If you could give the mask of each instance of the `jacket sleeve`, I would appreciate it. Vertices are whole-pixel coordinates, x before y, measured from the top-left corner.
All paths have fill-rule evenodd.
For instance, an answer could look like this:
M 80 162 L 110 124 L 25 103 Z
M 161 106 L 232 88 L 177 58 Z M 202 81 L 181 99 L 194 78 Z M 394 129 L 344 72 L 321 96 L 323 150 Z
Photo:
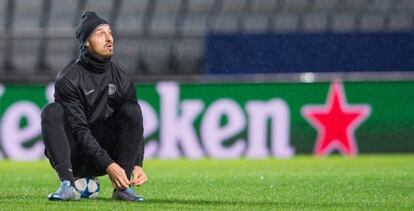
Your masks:
M 126 89 L 126 100 L 130 102 L 137 102 L 137 96 L 135 88 L 132 82 L 128 82 Z
M 144 150 L 144 138 L 142 135 L 139 140 L 139 146 L 137 156 L 135 161 L 135 165 L 138 166 L 142 167 L 143 166 Z M 129 82 L 127 86 L 126 97 L 127 101 L 137 103 L 139 107 L 140 106 L 138 103 L 136 91 L 134 86 L 132 82 Z M 142 116 L 142 109 L 140 107 L 141 114 L 141 118 Z M 140 119 L 143 120 L 143 118 Z
M 96 162 L 102 169 L 106 169 L 113 161 L 107 153 L 99 144 L 92 134 L 88 124 L 84 108 L 80 100 L 80 96 L 71 82 L 65 79 L 61 79 L 55 82 L 55 97 L 57 102 L 61 103 L 64 109 L 66 119 L 69 123 L 72 132 L 80 143 L 81 149 L 88 157 L 93 157 Z

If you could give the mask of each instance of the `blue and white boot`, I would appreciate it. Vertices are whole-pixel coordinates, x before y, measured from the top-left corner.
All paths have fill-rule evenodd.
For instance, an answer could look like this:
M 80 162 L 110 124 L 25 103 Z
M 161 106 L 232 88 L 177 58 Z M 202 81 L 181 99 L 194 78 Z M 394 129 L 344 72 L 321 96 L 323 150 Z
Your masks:
M 60 186 L 57 191 L 53 193 L 48 196 L 48 199 L 54 201 L 60 201 L 79 200 L 80 198 L 80 194 L 72 185 L 71 187 L 70 181 L 66 180 L 65 180 L 61 182 Z
M 143 202 L 144 200 L 144 198 L 135 192 L 133 188 L 129 187 L 127 189 L 123 190 L 114 190 L 113 194 L 112 195 L 112 199 L 119 200 L 129 201 L 136 202 Z

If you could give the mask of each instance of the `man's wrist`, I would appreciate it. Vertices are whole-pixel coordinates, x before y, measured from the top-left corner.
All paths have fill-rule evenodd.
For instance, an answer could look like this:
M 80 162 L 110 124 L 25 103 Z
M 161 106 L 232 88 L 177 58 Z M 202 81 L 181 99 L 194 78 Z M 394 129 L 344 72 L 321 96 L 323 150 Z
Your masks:
M 143 161 L 139 161 L 141 162 L 137 162 L 136 161 L 135 166 L 138 166 L 142 168 L 143 164 Z
M 106 171 L 107 172 L 108 172 L 111 165 L 115 163 L 115 162 L 112 161 L 112 162 L 107 165 L 105 169 Z

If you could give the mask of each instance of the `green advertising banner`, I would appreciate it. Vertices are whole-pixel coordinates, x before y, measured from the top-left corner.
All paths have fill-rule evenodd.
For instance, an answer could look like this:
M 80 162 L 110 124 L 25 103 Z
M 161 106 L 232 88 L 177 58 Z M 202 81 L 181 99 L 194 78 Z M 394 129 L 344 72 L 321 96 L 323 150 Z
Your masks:
M 360 153 L 410 153 L 414 152 L 414 92 L 414 83 L 409 81 L 384 82 L 380 81 L 362 82 L 349 82 L 334 81 L 315 83 L 290 82 L 276 83 L 217 83 L 181 84 L 177 82 L 161 82 L 150 85 L 137 85 L 137 91 L 144 117 L 146 152 L 145 157 L 150 158 L 171 159 L 183 157 L 194 159 L 209 157 L 219 159 L 229 159 L 242 157 L 255 159 L 269 157 L 285 158 L 300 154 L 312 153 L 318 156 L 324 156 L 334 153 L 338 153 L 348 156 L 354 156 Z M 44 147 L 41 136 L 40 115 L 42 107 L 47 103 L 53 101 L 54 84 L 44 85 L 4 85 L 0 86 L 0 158 L 7 158 L 15 160 L 32 160 L 42 158 Z

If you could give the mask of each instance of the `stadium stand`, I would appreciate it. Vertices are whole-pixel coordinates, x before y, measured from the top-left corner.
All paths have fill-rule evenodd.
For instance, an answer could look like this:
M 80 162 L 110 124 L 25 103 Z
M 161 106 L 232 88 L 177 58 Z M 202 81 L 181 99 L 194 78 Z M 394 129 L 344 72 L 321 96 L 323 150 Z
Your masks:
M 0 7 L 2 11 L 0 18 L 0 53 L 1 75 L 6 76 L 18 75 L 25 76 L 34 74 L 48 78 L 53 78 L 57 71 L 78 53 L 78 45 L 74 38 L 74 27 L 78 22 L 80 14 L 83 10 L 93 10 L 112 23 L 116 39 L 116 55 L 114 60 L 122 66 L 128 73 L 138 77 L 142 75 L 190 75 L 203 73 L 204 48 L 203 44 L 205 35 L 211 32 L 275 32 L 279 33 L 290 32 L 397 32 L 413 30 L 414 1 L 410 0 L 138 0 L 115 0 L 111 1 L 89 0 L 68 1 L 64 0 L 0 0 Z

